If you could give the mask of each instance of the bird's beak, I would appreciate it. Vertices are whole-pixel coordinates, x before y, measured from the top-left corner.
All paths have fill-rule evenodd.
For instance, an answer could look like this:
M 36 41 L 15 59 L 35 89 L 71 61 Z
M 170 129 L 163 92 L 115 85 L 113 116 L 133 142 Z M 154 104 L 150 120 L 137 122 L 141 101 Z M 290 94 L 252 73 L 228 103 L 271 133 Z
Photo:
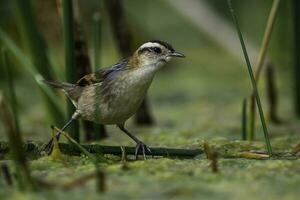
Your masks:
M 170 56 L 173 57 L 177 57 L 184 58 L 185 56 L 185 55 L 181 53 L 174 51 L 176 52 L 171 53 Z

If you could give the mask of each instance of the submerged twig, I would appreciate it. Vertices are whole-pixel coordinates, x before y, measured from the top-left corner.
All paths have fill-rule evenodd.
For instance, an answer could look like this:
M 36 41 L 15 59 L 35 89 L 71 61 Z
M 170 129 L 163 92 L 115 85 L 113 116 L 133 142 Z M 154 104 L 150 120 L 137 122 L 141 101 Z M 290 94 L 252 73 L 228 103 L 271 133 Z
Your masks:
M 204 153 L 203 148 L 193 149 L 178 149 L 172 148 L 154 147 L 150 147 L 152 152 L 153 156 L 158 156 L 172 158 L 194 158 Z M 122 156 L 122 151 L 120 146 L 108 146 L 93 144 L 92 145 L 88 144 L 82 144 L 81 146 L 85 149 L 92 154 L 96 154 L 111 155 Z M 27 142 L 23 143 L 22 147 L 23 152 L 29 155 L 33 158 L 37 158 L 42 156 L 40 153 L 44 143 L 42 142 Z M 59 147 L 62 153 L 71 156 L 78 156 L 83 152 L 75 146 L 71 144 L 65 143 L 59 143 Z M 274 152 L 272 157 L 268 159 L 289 160 L 294 160 L 300 159 L 300 157 L 291 155 L 291 153 L 283 151 L 281 152 Z M 232 151 L 223 153 L 220 150 L 219 154 L 219 158 L 240 158 L 242 157 L 238 154 L 242 152 L 236 152 Z M 0 153 L 5 156 L 9 153 L 10 148 L 7 142 L 0 142 Z M 135 147 L 131 147 L 125 146 L 126 151 L 128 155 L 135 155 Z M 266 154 L 268 153 L 262 150 L 261 154 Z M 248 151 L 252 151 L 250 147 Z M 251 153 L 257 153 L 256 151 Z
M 255 94 L 255 97 L 258 108 L 261 121 L 263 129 L 267 150 L 270 156 L 272 155 L 272 149 L 271 145 L 267 128 L 264 116 L 260 98 L 258 91 L 256 82 L 252 69 L 251 65 L 246 48 L 243 38 L 237 19 L 233 8 L 231 2 L 231 0 L 226 1 L 228 2 L 229 9 L 232 15 L 232 18 L 237 30 L 238 35 L 244 55 L 247 66 L 253 89 L 253 93 Z
M 192 158 L 198 155 L 203 154 L 203 149 L 180 149 L 172 148 L 154 147 L 150 147 L 152 152 L 153 156 L 179 157 L 186 158 Z M 81 144 L 82 147 L 90 153 L 95 154 L 99 153 L 100 154 L 108 154 L 120 156 L 122 155 L 122 151 L 120 146 L 108 146 L 93 144 L 94 145 L 85 144 Z M 23 151 L 27 153 L 33 154 L 33 156 L 39 156 L 40 149 L 44 146 L 42 142 L 28 142 L 23 145 Z M 74 155 L 80 155 L 82 151 L 75 146 L 71 144 L 63 143 L 59 143 L 59 148 L 63 154 Z M 0 153 L 8 153 L 9 149 L 6 142 L 0 142 Z M 135 147 L 123 146 L 126 151 L 127 155 L 135 155 Z

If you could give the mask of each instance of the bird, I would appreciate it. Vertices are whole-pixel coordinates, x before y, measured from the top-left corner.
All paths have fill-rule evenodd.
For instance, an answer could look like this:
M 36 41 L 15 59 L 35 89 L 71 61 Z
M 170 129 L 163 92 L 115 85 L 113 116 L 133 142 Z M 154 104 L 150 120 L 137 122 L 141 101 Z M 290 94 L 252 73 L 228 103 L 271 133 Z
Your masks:
M 127 129 L 125 127 L 125 122 L 137 112 L 148 90 L 157 71 L 161 68 L 174 57 L 181 58 L 186 57 L 182 53 L 175 51 L 173 47 L 168 43 L 160 40 L 151 40 L 142 44 L 132 55 L 116 64 L 105 68 L 101 68 L 90 74 L 85 75 L 75 83 L 70 83 L 46 80 L 42 81 L 53 88 L 62 90 L 71 101 L 75 107 L 75 111 L 71 118 L 61 129 L 63 131 L 75 120 L 82 119 L 106 125 L 115 125 L 123 132 L 127 135 L 136 143 L 135 152 L 135 159 L 138 159 L 138 154 L 142 154 L 145 160 L 146 154 L 151 155 L 151 149 Z M 53 138 L 45 145 L 45 149 L 50 154 L 53 147 Z M 56 132 L 56 138 L 59 139 L 61 132 Z

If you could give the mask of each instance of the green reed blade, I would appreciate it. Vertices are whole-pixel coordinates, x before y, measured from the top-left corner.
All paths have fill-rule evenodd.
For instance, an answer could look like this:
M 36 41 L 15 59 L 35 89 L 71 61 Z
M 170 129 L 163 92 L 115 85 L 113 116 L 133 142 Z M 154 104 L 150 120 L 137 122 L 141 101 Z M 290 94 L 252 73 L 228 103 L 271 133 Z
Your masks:
M 269 155 L 272 156 L 272 149 L 271 145 L 267 128 L 264 116 L 260 98 L 258 91 L 257 86 L 252 69 L 251 65 L 246 48 L 241 31 L 239 26 L 238 21 L 233 8 L 232 5 L 231 0 L 227 0 L 227 1 L 232 17 L 234 23 L 237 31 L 240 42 L 247 66 L 253 89 L 253 91 L 255 95 L 258 108 L 261 121 L 263 129 L 265 140 L 266 145 L 267 149 Z
M 6 128 L 7 137 L 9 141 L 9 145 L 11 150 L 11 156 L 16 168 L 15 173 L 16 171 L 16 179 L 18 183 L 19 189 L 24 190 L 32 190 L 36 189 L 36 185 L 33 178 L 32 179 L 31 173 L 26 161 L 26 156 L 22 146 L 23 142 L 21 133 L 20 128 L 17 100 L 14 83 L 13 74 L 11 70 L 11 66 L 9 60 L 6 50 L 3 48 L 1 52 L 2 56 L 3 67 L 4 67 L 6 72 L 6 76 L 8 80 L 8 93 L 10 97 L 10 104 L 6 103 L 4 99 L 1 94 L 0 103 L 0 116 Z
M 47 87 L 39 81 L 45 79 L 38 71 L 37 69 L 25 52 L 19 48 L 9 36 L 3 31 L 2 31 L 0 27 L 0 41 L 12 54 L 22 65 L 27 72 L 34 78 L 36 82 L 39 86 L 42 98 L 44 99 L 44 105 L 47 109 L 47 112 L 49 120 L 53 123 L 61 125 L 65 120 L 65 117 L 63 111 L 63 107 L 62 107 L 60 102 L 53 90 L 48 87 Z
M 12 0 L 13 12 L 16 19 L 18 31 L 21 36 L 21 41 L 24 46 L 29 59 L 32 64 L 31 69 L 41 74 L 44 79 L 53 80 L 54 78 L 54 73 L 49 61 L 46 44 L 42 36 L 39 31 L 34 17 L 34 13 L 32 7 L 32 2 L 28 0 Z M 48 115 L 51 122 L 55 122 L 57 124 L 62 124 L 64 121 L 64 116 L 62 115 L 62 111 L 58 111 L 56 107 L 54 102 L 46 96 L 42 89 L 41 93 L 44 100 L 43 102 L 47 110 Z M 21 66 L 27 67 L 21 62 L 23 65 Z M 33 74 L 36 75 L 36 73 Z
M 22 41 L 25 47 L 29 54 L 34 66 L 40 74 L 42 74 L 44 78 L 49 80 L 53 79 L 53 71 L 49 63 L 48 55 L 47 55 L 45 42 L 38 30 L 33 14 L 31 2 L 27 0 L 13 0 L 14 11 L 16 18 L 17 22 L 17 26 L 22 37 Z

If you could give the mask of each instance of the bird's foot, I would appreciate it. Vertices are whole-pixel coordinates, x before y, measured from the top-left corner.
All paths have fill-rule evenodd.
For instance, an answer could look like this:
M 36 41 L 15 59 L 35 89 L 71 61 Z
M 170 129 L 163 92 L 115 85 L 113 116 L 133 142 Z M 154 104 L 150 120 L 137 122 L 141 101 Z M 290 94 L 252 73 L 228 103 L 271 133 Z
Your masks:
M 138 154 L 142 154 L 144 158 L 144 160 L 148 159 L 146 158 L 146 154 L 151 155 L 153 157 L 152 153 L 149 147 L 142 142 L 140 141 L 138 142 L 137 142 L 135 150 L 135 157 L 136 161 L 138 158 Z
M 47 155 L 50 155 L 53 149 L 53 139 L 50 139 L 48 143 L 44 144 L 40 151 L 41 152 L 46 152 Z

